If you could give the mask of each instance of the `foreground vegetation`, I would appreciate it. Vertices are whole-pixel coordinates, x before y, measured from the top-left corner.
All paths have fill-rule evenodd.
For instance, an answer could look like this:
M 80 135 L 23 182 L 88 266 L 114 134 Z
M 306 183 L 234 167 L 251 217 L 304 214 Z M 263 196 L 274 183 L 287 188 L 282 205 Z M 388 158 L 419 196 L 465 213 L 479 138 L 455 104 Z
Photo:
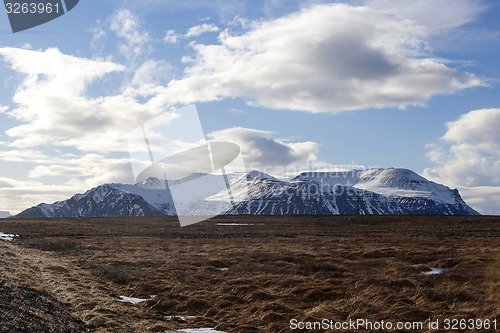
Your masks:
M 21 235 L 14 242 L 0 241 L 0 290 L 4 301 L 0 306 L 0 331 L 93 332 L 158 332 L 195 327 L 212 327 L 225 332 L 290 332 L 290 319 L 311 322 L 324 320 L 343 321 L 360 319 L 427 323 L 436 319 L 455 318 L 500 320 L 500 219 L 495 217 L 388 216 L 305 216 L 299 217 L 226 216 L 181 229 L 173 218 L 119 218 L 97 219 L 7 220 L 0 221 L 0 231 Z M 150 300 L 134 304 L 119 302 L 119 295 Z M 432 268 L 443 268 L 443 274 L 425 275 Z

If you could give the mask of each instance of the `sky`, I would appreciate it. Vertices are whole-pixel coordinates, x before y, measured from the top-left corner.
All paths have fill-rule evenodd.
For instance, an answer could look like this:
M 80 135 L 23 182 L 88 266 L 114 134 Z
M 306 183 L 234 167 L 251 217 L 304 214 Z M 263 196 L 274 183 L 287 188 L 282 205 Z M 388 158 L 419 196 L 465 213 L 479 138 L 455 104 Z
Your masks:
M 23 32 L 12 33 L 6 13 L 0 12 L 0 209 L 14 214 L 42 202 L 51 203 L 109 182 L 134 183 L 127 142 L 129 133 L 143 122 L 182 107 L 195 105 L 207 139 L 237 143 L 248 169 L 258 169 L 282 178 L 291 177 L 308 170 L 336 170 L 348 168 L 408 168 L 431 180 L 459 190 L 468 204 L 483 214 L 500 215 L 500 2 L 490 0 L 357 0 L 345 1 L 251 0 L 246 1 L 214 0 L 82 0 L 74 9 L 55 20 Z

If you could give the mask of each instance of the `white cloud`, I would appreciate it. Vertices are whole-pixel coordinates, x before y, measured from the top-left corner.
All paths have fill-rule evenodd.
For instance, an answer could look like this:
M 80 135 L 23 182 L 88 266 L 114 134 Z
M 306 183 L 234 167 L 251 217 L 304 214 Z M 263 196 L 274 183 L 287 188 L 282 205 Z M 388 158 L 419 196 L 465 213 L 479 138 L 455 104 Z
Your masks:
M 163 105 L 154 106 L 136 101 L 134 94 L 146 94 L 146 92 L 130 90 L 118 95 L 107 95 L 90 98 L 85 93 L 90 84 L 111 72 L 124 71 L 125 67 L 111 62 L 85 59 L 62 54 L 59 50 L 34 51 L 1 47 L 0 53 L 14 70 L 25 75 L 24 80 L 15 93 L 13 101 L 16 105 L 5 113 L 24 123 L 6 131 L 7 135 L 15 140 L 10 145 L 20 148 L 26 148 L 45 145 L 71 146 L 83 151 L 94 151 L 103 152 L 127 150 L 126 138 L 129 130 L 151 117 L 164 111 Z M 155 75 L 148 75 L 148 67 L 155 64 L 146 61 L 145 67 L 141 67 L 135 78 L 135 83 L 143 83 L 147 80 L 156 80 Z M 161 62 L 161 66 L 167 66 Z
M 164 40 L 166 43 L 170 43 L 175 44 L 178 42 L 180 36 L 174 31 L 176 30 L 168 30 L 165 35 Z
M 17 180 L 4 177 L 0 177 L 0 202 L 14 214 L 43 202 L 50 203 L 68 198 L 77 193 L 82 193 L 93 187 L 109 182 L 130 183 L 134 182 L 131 172 L 129 158 L 111 158 L 97 154 L 86 154 L 79 156 L 68 154 L 56 156 L 49 156 L 40 151 L 13 150 L 0 154 L 0 159 L 4 161 L 21 163 L 25 166 L 34 166 L 28 173 L 30 180 Z M 46 177 L 53 177 L 54 181 L 47 183 Z
M 500 146 L 500 109 L 479 109 L 460 116 L 458 120 L 447 123 L 448 130 L 444 136 L 443 139 L 449 142 L 460 143 L 464 143 L 468 142 L 483 145 L 483 148 L 491 148 L 498 149 Z
M 239 147 L 248 169 L 255 169 L 282 177 L 291 172 L 296 174 L 305 168 L 311 167 L 312 164 L 323 165 L 318 159 L 319 144 L 312 142 L 285 142 L 281 140 L 271 138 L 271 132 L 253 129 L 238 127 L 211 132 L 208 137 L 215 141 L 229 142 L 237 144 Z
M 246 18 L 238 16 L 234 17 L 226 23 L 229 27 L 241 27 L 246 30 L 252 26 L 252 21 L 251 21 L 247 18 Z
M 5 151 L 0 151 L 0 160 L 8 162 L 33 163 L 41 164 L 48 163 L 52 163 L 54 162 L 53 158 L 48 156 L 42 152 L 38 150 L 26 149 L 21 150 L 17 149 L 12 149 Z
M 170 81 L 174 76 L 174 67 L 164 60 L 147 60 L 136 70 L 134 75 L 126 92 L 131 92 L 135 89 L 135 93 L 141 96 L 148 96 L 154 94 L 157 87 L 161 85 L 162 83 Z
M 120 44 L 120 52 L 125 56 L 130 59 L 149 53 L 151 50 L 149 43 L 151 38 L 148 32 L 142 30 L 141 24 L 138 18 L 130 11 L 125 9 L 121 9 L 113 14 L 110 18 L 110 29 L 125 42 Z
M 429 156 L 436 166 L 424 170 L 424 176 L 451 186 L 459 188 L 463 193 L 465 200 L 475 204 L 474 208 L 483 213 L 493 213 L 500 214 L 500 205 L 498 199 L 500 191 L 500 108 L 496 109 L 484 109 L 472 111 L 461 116 L 455 121 L 446 123 L 448 128 L 440 143 L 429 146 Z
M 186 38 L 198 36 L 205 33 L 210 32 L 216 32 L 220 30 L 218 27 L 213 24 L 201 24 L 203 25 L 199 25 L 191 27 L 184 36 Z
M 131 175 L 130 162 L 128 158 L 118 159 L 108 158 L 102 155 L 96 154 L 88 154 L 75 158 L 59 159 L 57 162 L 46 165 L 39 165 L 34 167 L 29 173 L 29 177 L 33 179 L 44 177 L 63 177 L 67 178 L 67 185 L 78 186 L 82 189 L 86 189 L 106 183 L 113 182 L 123 182 L 127 183 L 134 182 Z
M 245 97 L 255 101 L 254 103 L 273 108 L 321 112 L 390 107 L 404 107 L 408 105 L 422 105 L 434 95 L 452 93 L 467 88 L 481 85 L 482 81 L 472 74 L 457 71 L 426 55 L 429 51 L 425 42 L 426 34 L 425 29 L 413 22 L 364 7 L 331 4 L 315 6 L 284 18 L 261 23 L 254 23 L 252 30 L 240 36 L 232 36 L 226 31 L 220 34 L 220 45 L 192 44 L 197 53 L 192 66 L 186 69 L 186 79 L 172 81 L 158 99 L 186 103 L 215 100 L 230 97 Z
M 477 18 L 486 8 L 481 1 L 477 0 L 400 0 L 396 1 L 390 0 L 367 0 L 362 2 L 368 7 L 397 15 L 417 22 L 426 28 L 429 33 L 433 34 L 442 32 L 444 30 L 454 29 L 472 22 L 476 20 Z
M 186 39 L 204 34 L 210 32 L 216 32 L 220 30 L 218 27 L 213 24 L 200 24 L 202 25 L 197 25 L 190 28 L 188 30 L 184 35 L 179 34 L 174 30 L 168 30 L 165 34 L 163 40 L 167 43 L 174 44 L 178 43 L 180 39 Z
M 92 39 L 90 44 L 93 48 L 97 47 L 97 42 L 106 36 L 106 32 L 103 27 L 101 20 L 97 20 L 95 25 L 90 28 L 89 31 L 92 35 Z
M 500 186 L 479 186 L 477 187 L 459 187 L 460 192 L 462 196 L 466 201 L 469 205 L 481 213 L 487 215 L 500 215 L 500 209 L 499 205 L 500 201 Z
M 4 190 L 5 189 L 9 188 L 13 188 L 26 185 L 27 184 L 33 185 L 33 184 L 37 185 L 40 183 L 35 182 L 31 182 L 21 181 L 9 178 L 4 177 L 0 177 L 0 189 Z
M 20 163 L 33 166 L 28 173 L 29 178 L 34 179 L 45 177 L 57 177 L 63 180 L 67 181 L 67 185 L 79 186 L 81 190 L 85 190 L 89 187 L 96 186 L 108 182 L 133 182 L 130 166 L 130 162 L 129 158 L 111 158 L 105 155 L 92 153 L 76 155 L 74 154 L 57 154 L 57 151 L 49 153 L 38 150 L 14 150 L 0 152 L 0 160 L 12 163 Z
M 79 130 L 94 128 L 98 130 L 106 123 L 105 116 L 101 117 L 97 113 L 98 106 L 81 96 L 87 84 L 110 72 L 123 70 L 123 67 L 109 62 L 95 61 L 64 55 L 56 49 L 48 49 L 44 52 L 10 48 L 1 48 L 0 53 L 11 66 L 13 70 L 26 75 L 24 81 L 18 88 L 13 99 L 16 107 L 7 112 L 10 116 L 27 123 L 10 129 L 6 133 L 11 137 L 19 138 L 12 145 L 25 147 L 57 141 L 58 135 L 73 136 L 78 134 Z
M 0 178 L 0 202 L 2 203 L 2 207 L 9 210 L 11 214 L 16 214 L 27 208 L 40 204 L 40 200 L 46 200 L 46 202 L 50 203 L 68 198 L 76 193 L 77 189 L 74 187 L 66 185 L 61 186 L 47 185 L 37 181 L 23 181 L 7 178 Z

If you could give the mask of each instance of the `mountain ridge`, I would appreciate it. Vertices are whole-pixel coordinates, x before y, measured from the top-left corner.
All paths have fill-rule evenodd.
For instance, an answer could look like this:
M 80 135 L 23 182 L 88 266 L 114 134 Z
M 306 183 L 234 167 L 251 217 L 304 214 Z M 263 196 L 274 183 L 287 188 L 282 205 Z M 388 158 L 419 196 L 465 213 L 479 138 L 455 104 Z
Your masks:
M 424 214 L 433 215 L 480 215 L 465 203 L 457 190 L 430 181 L 407 169 L 380 169 L 356 170 L 337 172 L 304 172 L 288 181 L 275 178 L 259 171 L 252 171 L 245 173 L 228 174 L 226 179 L 231 185 L 230 190 L 212 185 L 220 181 L 221 175 L 195 175 L 188 179 L 169 181 L 151 178 L 134 185 L 114 183 L 101 185 L 65 200 L 49 204 L 43 203 L 19 213 L 15 217 L 24 218 L 51 217 L 152 216 L 176 216 L 179 209 L 186 215 L 309 215 L 313 214 L 330 215 L 353 215 L 357 214 L 396 215 Z M 188 199 L 197 194 L 196 202 L 175 201 L 171 193 L 179 194 L 178 187 L 187 185 Z M 189 180 L 202 177 L 205 187 L 189 187 Z M 230 197 L 231 205 L 226 206 Z

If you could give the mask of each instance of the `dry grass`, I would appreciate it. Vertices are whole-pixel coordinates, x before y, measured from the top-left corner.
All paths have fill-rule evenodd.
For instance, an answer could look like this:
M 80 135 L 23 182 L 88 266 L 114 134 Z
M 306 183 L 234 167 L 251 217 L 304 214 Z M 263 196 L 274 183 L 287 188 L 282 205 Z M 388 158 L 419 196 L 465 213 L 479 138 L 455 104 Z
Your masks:
M 52 238 L 43 238 L 41 239 L 35 239 L 25 243 L 27 245 L 33 248 L 39 249 L 44 251 L 48 251 L 65 252 L 72 251 L 78 248 L 80 244 L 76 241 L 71 239 L 57 238 L 58 239 Z
M 499 251 L 500 219 L 484 217 L 384 217 L 222 217 L 184 229 L 177 227 L 174 221 L 162 218 L 140 219 L 90 219 L 30 221 L 12 220 L 0 223 L 0 231 L 21 234 L 20 242 L 0 244 L 0 266 L 4 266 L 9 276 L 26 285 L 33 285 L 33 279 L 39 279 L 37 289 L 64 304 L 68 315 L 82 321 L 90 331 L 127 331 L 162 332 L 167 329 L 194 327 L 212 327 L 229 332 L 289 332 L 289 319 L 314 321 L 326 318 L 337 321 L 364 318 L 374 321 L 422 321 L 446 318 L 467 318 L 500 319 L 500 270 Z M 154 299 L 134 305 L 117 302 L 118 295 L 146 298 L 157 295 Z M 422 275 L 432 267 L 446 268 L 447 272 L 437 275 Z M 249 226 L 218 226 L 220 221 L 253 224 Z M 179 318 L 166 319 L 163 315 L 180 315 L 195 316 L 185 322 Z M 18 267 L 8 266 L 13 261 L 20 263 Z
M 92 272 L 97 276 L 108 280 L 118 284 L 125 284 L 130 283 L 132 279 L 130 274 L 128 270 L 124 267 L 115 265 L 107 265 L 109 266 L 102 265 L 98 265 L 92 268 Z

